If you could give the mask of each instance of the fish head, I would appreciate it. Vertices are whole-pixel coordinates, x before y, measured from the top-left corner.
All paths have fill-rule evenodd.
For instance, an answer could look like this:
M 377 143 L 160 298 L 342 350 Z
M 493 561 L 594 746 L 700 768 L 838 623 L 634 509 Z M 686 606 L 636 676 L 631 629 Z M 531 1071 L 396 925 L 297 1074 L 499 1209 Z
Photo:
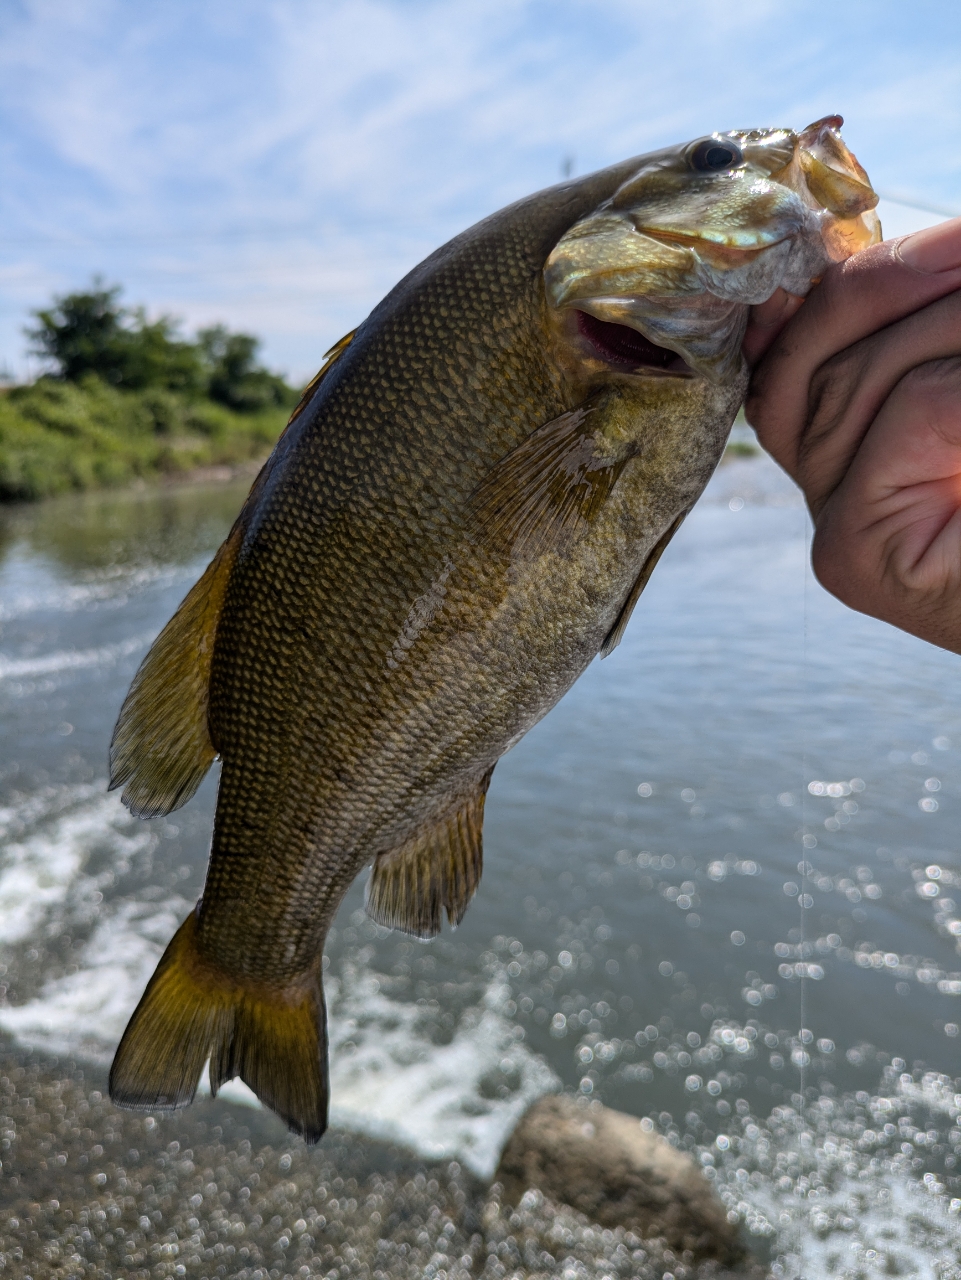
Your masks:
M 557 243 L 546 262 L 544 276 L 550 321 L 562 352 L 562 364 L 584 376 L 703 377 L 716 384 L 742 377 L 741 345 L 750 306 L 764 302 L 779 288 L 803 297 L 831 263 L 844 259 L 882 238 L 875 210 L 878 199 L 865 172 L 840 136 L 840 116 L 827 116 L 798 133 L 788 129 L 735 130 L 710 135 L 642 159 L 638 167 L 602 205 L 575 223 Z

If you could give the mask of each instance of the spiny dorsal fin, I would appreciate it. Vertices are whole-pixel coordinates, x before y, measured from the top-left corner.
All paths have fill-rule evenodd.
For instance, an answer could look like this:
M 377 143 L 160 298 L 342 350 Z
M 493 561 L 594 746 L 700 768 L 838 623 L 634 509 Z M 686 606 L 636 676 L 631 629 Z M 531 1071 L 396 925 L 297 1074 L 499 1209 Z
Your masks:
M 592 408 L 581 407 L 545 423 L 495 466 L 473 495 L 468 508 L 468 535 L 482 541 L 494 551 L 530 560 L 549 550 L 562 555 L 596 516 L 615 484 L 628 457 L 596 457 L 591 420 Z
M 601 659 L 607 657 L 621 642 L 631 615 L 661 556 L 688 513 L 686 509 L 675 520 L 651 550 L 611 630 L 608 634 L 600 650 Z
M 207 719 L 210 674 L 216 629 L 229 578 L 244 533 L 239 520 L 209 566 L 155 641 L 136 674 L 121 709 L 110 747 L 111 789 L 124 787 L 122 798 L 135 816 L 145 818 L 172 812 L 193 795 L 217 755 L 210 738 Z
M 310 401 L 322 380 L 347 348 L 355 335 L 356 330 L 352 330 L 331 347 L 324 355 L 324 362 L 317 373 L 304 389 L 299 400 L 292 413 L 288 422 L 288 426 L 301 414 Z
M 480 881 L 482 870 L 482 832 L 484 801 L 492 773 L 492 768 L 482 779 L 470 796 L 438 822 L 414 836 L 398 850 L 377 857 L 368 883 L 365 904 L 368 915 L 376 922 L 391 928 L 397 928 L 420 938 L 431 938 L 440 932 L 442 906 L 453 928 L 460 923 Z
M 298 986 L 278 987 L 232 980 L 203 961 L 197 946 L 197 914 L 193 911 L 168 945 L 122 1037 L 110 1071 L 110 1097 L 117 1106 L 133 1110 L 170 1111 L 191 1103 L 208 1057 L 212 1094 L 227 1080 L 239 1075 L 263 1102 L 309 1142 L 316 1142 L 326 1129 L 328 1101 L 326 1023 L 322 989 L 317 972 L 306 975 Z

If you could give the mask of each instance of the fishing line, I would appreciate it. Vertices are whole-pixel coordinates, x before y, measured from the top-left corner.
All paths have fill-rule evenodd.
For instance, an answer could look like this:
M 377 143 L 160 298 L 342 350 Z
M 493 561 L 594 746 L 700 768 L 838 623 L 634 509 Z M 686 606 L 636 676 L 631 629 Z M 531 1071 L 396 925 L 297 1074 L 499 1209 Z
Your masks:
M 809 798 L 808 786 L 810 733 L 809 717 L 804 714 L 801 727 L 802 750 L 801 759 L 801 835 L 802 856 L 797 868 L 800 874 L 798 966 L 796 970 L 799 976 L 799 1015 L 798 1046 L 794 1055 L 798 1069 L 798 1102 L 796 1128 L 798 1165 L 800 1178 L 808 1054 L 805 1047 L 805 1033 L 807 1029 L 807 972 L 806 949 L 809 868 L 808 849 L 815 839 L 808 834 Z M 802 541 L 804 548 L 804 572 L 802 596 L 802 636 L 801 681 L 805 710 L 812 705 L 809 647 L 810 591 L 812 568 L 807 505 L 802 504 Z M 796 1247 L 799 1265 L 798 1278 L 804 1280 L 800 1270 L 803 1228 L 803 1214 L 798 1214 Z
M 798 1140 L 800 1135 L 806 1078 L 806 1052 L 804 1046 L 804 1035 L 807 1024 L 807 966 L 805 956 L 805 943 L 807 936 L 807 868 L 810 864 L 807 860 L 807 784 L 806 779 L 809 772 L 809 724 L 805 715 L 801 731 L 801 861 L 797 868 L 801 875 L 801 891 L 796 898 L 800 914 L 798 929 L 802 937 L 796 952 L 800 958 L 800 1009 L 798 1013 L 802 1022 L 796 1036 L 802 1047 L 797 1051 L 798 1091 L 801 1095 L 801 1105 L 798 1109 Z M 801 507 L 805 535 L 804 580 L 804 621 L 801 628 L 801 686 L 804 691 L 805 709 L 811 706 L 809 643 L 811 560 L 810 549 L 807 545 L 807 507 Z

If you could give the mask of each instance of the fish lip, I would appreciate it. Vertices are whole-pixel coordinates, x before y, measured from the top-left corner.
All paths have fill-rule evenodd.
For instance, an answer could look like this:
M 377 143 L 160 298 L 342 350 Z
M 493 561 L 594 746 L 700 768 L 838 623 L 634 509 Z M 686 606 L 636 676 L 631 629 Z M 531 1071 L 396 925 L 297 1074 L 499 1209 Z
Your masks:
M 637 221 L 636 226 L 639 233 L 665 245 L 680 248 L 705 249 L 719 255 L 724 255 L 735 261 L 749 261 L 786 240 L 790 240 L 799 234 L 798 230 L 788 230 L 781 236 L 750 245 L 740 245 L 733 242 L 733 238 L 724 239 L 718 234 L 668 230 L 664 228 L 652 227 Z
M 614 371 L 634 376 L 644 377 L 693 378 L 697 374 L 677 352 L 654 343 L 639 331 L 630 326 L 601 320 L 580 308 L 572 308 L 578 336 L 584 343 L 589 345 L 596 358 L 600 358 Z M 661 364 L 633 359 L 610 340 L 617 335 L 611 334 L 612 330 L 623 330 L 625 339 L 629 333 L 638 347 L 646 346 L 670 359 Z

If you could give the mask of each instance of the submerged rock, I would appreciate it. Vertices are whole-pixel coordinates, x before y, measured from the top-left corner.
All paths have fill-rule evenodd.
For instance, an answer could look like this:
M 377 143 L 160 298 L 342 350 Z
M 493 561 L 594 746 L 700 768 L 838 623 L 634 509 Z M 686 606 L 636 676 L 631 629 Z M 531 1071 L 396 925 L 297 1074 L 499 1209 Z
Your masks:
M 643 1131 L 637 1118 L 593 1102 L 588 1109 L 566 1095 L 541 1098 L 526 1112 L 508 1142 L 495 1177 L 503 1186 L 503 1198 L 516 1205 L 527 1190 L 534 1187 L 552 1200 L 567 1204 L 603 1226 L 629 1226 L 643 1237 L 660 1236 L 673 1248 L 729 1262 L 743 1255 L 736 1226 L 728 1221 L 726 1210 L 696 1163 L 659 1136 Z

